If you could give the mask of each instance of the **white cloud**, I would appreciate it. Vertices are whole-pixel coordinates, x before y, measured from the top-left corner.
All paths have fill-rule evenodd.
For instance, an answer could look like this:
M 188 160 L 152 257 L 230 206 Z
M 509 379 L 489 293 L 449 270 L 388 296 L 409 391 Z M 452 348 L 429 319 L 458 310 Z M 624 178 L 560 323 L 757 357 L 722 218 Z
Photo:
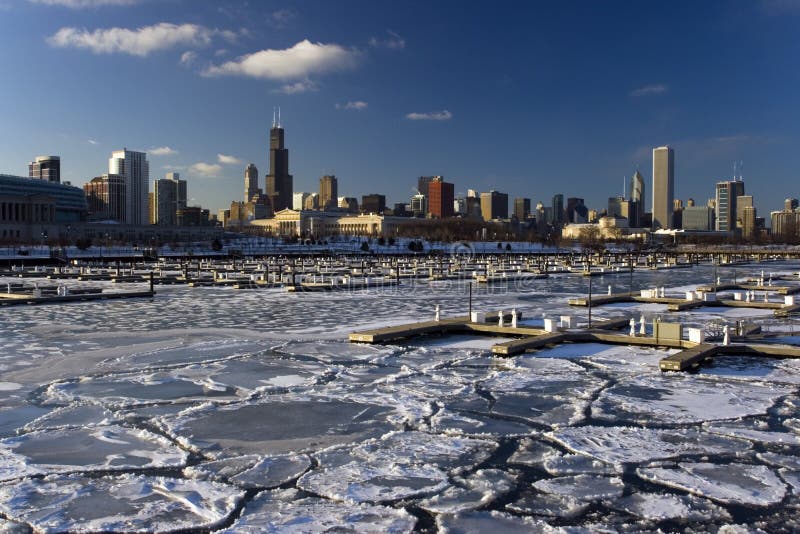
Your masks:
M 406 118 L 410 120 L 435 120 L 440 121 L 449 120 L 453 117 L 452 113 L 447 110 L 441 110 L 443 111 L 430 112 L 424 113 L 414 112 L 406 114 Z
M 406 42 L 399 34 L 391 30 L 387 30 L 388 37 L 385 39 L 379 39 L 373 36 L 369 41 L 369 45 L 374 48 L 381 47 L 385 47 L 391 49 L 401 49 L 405 48 Z
M 213 65 L 203 71 L 203 75 L 212 76 L 236 75 L 275 80 L 288 80 L 305 78 L 313 74 L 351 69 L 358 64 L 361 54 L 356 50 L 346 48 L 336 44 L 313 43 L 306 39 L 289 48 L 280 50 L 268 49 L 245 55 L 217 66 Z
M 75 9 L 82 8 L 88 8 L 104 6 L 119 6 L 132 5 L 138 3 L 140 0 L 28 0 L 29 2 L 53 6 L 62 6 Z
M 92 145 L 97 145 L 98 143 L 97 141 L 93 139 L 89 139 L 87 142 Z
M 368 103 L 363 101 L 350 101 L 343 105 L 341 104 L 335 104 L 335 109 L 354 110 L 363 110 L 368 107 Z
M 189 66 L 196 61 L 198 56 L 196 52 L 190 51 L 186 51 L 181 55 L 180 60 L 180 64 L 185 66 Z
M 233 156 L 219 153 L 217 156 L 218 162 L 221 164 L 241 164 L 242 160 Z
M 194 164 L 189 167 L 189 172 L 195 174 L 211 178 L 216 177 L 220 174 L 222 170 L 222 166 L 218 164 L 210 164 L 203 162 L 199 162 Z
M 174 155 L 178 153 L 178 151 L 168 146 L 161 146 L 163 147 L 151 148 L 148 152 L 152 155 L 157 156 Z
M 668 87 L 662 84 L 656 84 L 638 88 L 630 92 L 630 96 L 637 97 L 653 95 L 658 95 L 666 93 L 668 91 Z
M 155 25 L 131 29 L 121 28 L 99 29 L 92 31 L 71 27 L 64 27 L 59 30 L 46 41 L 53 46 L 65 48 L 70 47 L 90 50 L 94 53 L 101 54 L 123 53 L 143 57 L 153 52 L 170 48 L 180 45 L 191 46 L 205 46 L 211 43 L 212 39 L 220 31 L 193 24 L 184 24 L 160 23 Z
M 296 82 L 282 85 L 276 92 L 282 93 L 288 95 L 309 92 L 318 90 L 318 85 L 314 82 L 308 79 Z
M 293 20 L 297 15 L 293 10 L 289 9 L 281 9 L 271 13 L 268 21 L 272 26 L 277 28 L 281 28 L 285 26 Z

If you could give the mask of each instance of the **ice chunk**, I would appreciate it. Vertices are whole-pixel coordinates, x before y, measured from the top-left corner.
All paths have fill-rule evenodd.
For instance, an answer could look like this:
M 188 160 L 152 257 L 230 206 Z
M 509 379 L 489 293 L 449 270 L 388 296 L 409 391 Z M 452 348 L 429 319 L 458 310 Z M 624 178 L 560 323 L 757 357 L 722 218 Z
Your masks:
M 456 514 L 446 514 L 437 516 L 436 523 L 438 530 L 441 534 L 481 534 L 487 532 L 501 532 L 505 534 L 533 534 L 553 531 L 545 521 L 527 517 L 518 517 L 497 511 L 469 511 Z
M 444 469 L 450 469 L 474 466 L 486 460 L 497 447 L 496 443 L 492 441 L 462 437 L 431 434 L 423 432 L 411 431 L 407 432 L 394 432 L 384 435 L 380 440 L 372 440 L 361 444 L 353 449 L 353 454 L 367 460 L 382 459 L 393 462 L 413 462 L 427 464 L 433 464 Z
M 800 496 L 800 472 L 783 468 L 779 470 L 780 475 L 786 483 L 787 482 L 791 487 L 794 494 Z
M 386 357 L 399 351 L 399 347 L 344 343 L 342 342 L 328 342 L 319 341 L 315 342 L 291 342 L 275 349 L 279 353 L 296 356 L 310 357 L 326 362 L 367 362 Z
M 113 425 L 109 426 L 58 429 L 34 432 L 0 441 L 0 481 L 38 474 L 96 471 L 116 471 L 135 468 L 154 468 L 183 466 L 187 459 L 187 453 L 165 438 L 143 430 L 135 430 Z
M 289 454 L 283 455 L 263 457 L 252 455 L 202 463 L 185 469 L 186 475 L 203 480 L 211 480 L 231 483 L 246 489 L 258 489 L 275 488 L 299 477 L 311 466 L 311 459 L 306 455 L 299 455 Z
M 24 430 L 28 432 L 38 430 L 68 427 L 105 426 L 119 422 L 117 417 L 110 411 L 100 406 L 90 404 L 86 405 L 72 405 L 62 408 L 56 409 L 24 426 Z
M 408 498 L 432 494 L 442 490 L 448 486 L 447 475 L 437 467 L 430 465 L 396 463 L 382 459 L 373 462 L 356 461 L 330 468 L 324 468 L 306 473 L 298 482 L 298 488 L 336 500 L 351 502 L 388 502 Z
M 718 356 L 713 359 L 710 365 L 701 367 L 698 371 L 700 375 L 719 377 L 731 380 L 740 380 L 750 382 L 754 381 L 795 385 L 800 385 L 800 360 L 792 359 L 773 359 L 741 355 L 743 356 Z
M 656 420 L 662 424 L 679 424 L 736 418 L 764 413 L 781 397 L 790 393 L 792 388 L 774 385 L 761 385 L 748 382 L 728 382 L 674 374 L 666 375 L 638 376 L 623 380 L 602 392 L 591 408 L 595 416 L 609 420 L 624 420 L 648 423 Z
M 716 455 L 737 453 L 749 449 L 751 445 L 745 441 L 728 437 L 713 435 L 691 429 L 681 429 L 667 430 L 633 427 L 618 427 L 585 426 L 561 429 L 545 435 L 574 452 L 592 457 L 608 463 L 640 463 L 658 459 L 674 458 L 684 455 L 712 454 Z
M 584 513 L 588 508 L 590 503 L 568 495 L 555 494 L 532 492 L 526 492 L 520 498 L 505 507 L 509 510 L 521 514 L 553 517 L 569 519 L 577 517 Z
M 296 490 L 277 490 L 262 492 L 246 505 L 241 517 L 228 529 L 221 532 L 225 534 L 253 534 L 267 532 L 277 532 L 291 534 L 307 534 L 325 532 L 362 532 L 366 534 L 399 534 L 412 532 L 416 523 L 416 519 L 405 511 L 383 506 L 341 503 L 313 497 L 299 498 Z
M 462 434 L 472 436 L 512 437 L 530 435 L 532 431 L 531 427 L 519 422 L 511 421 L 478 414 L 463 415 L 443 409 L 431 418 L 431 427 L 433 431 L 451 434 Z
M 675 469 L 662 468 L 658 467 L 637 469 L 637 474 L 646 480 L 703 496 L 722 503 L 751 505 L 752 506 L 769 506 L 781 502 L 786 492 L 786 486 L 769 467 L 740 464 L 682 463 Z
M 783 467 L 788 469 L 800 471 L 800 457 L 783 455 L 771 452 L 761 452 L 756 454 L 757 458 L 768 464 L 779 467 Z
M 554 448 L 539 441 L 531 439 L 522 439 L 517 448 L 513 454 L 509 457 L 508 462 L 512 464 L 518 464 L 532 466 L 537 466 L 543 463 L 547 457 L 559 454 L 559 451 Z
M 579 474 L 583 473 L 588 474 L 604 474 L 609 475 L 621 473 L 622 469 L 613 465 L 579 454 L 568 454 L 564 455 L 557 453 L 544 458 L 543 467 L 550 474 L 556 476 Z
M 708 423 L 703 425 L 704 429 L 712 433 L 736 437 L 762 443 L 792 445 L 800 445 L 800 436 L 791 433 L 770 431 L 759 429 L 757 425 L 751 423 L 735 422 L 728 423 Z
M 391 408 L 370 404 L 346 401 L 299 399 L 270 399 L 264 402 L 244 403 L 225 406 L 208 406 L 178 416 L 171 426 L 170 432 L 187 445 L 215 459 L 268 452 L 272 454 L 281 454 L 295 451 L 318 450 L 338 444 L 356 442 L 383 434 L 393 427 L 385 419 L 392 412 Z
M 721 521 L 731 521 L 731 516 L 726 510 L 704 499 L 690 495 L 682 495 L 660 494 L 641 492 L 637 492 L 610 502 L 610 506 L 645 519 L 654 521 L 679 520 L 692 522 Z
M 513 489 L 515 479 L 513 475 L 497 469 L 477 470 L 473 475 L 466 478 L 455 477 L 453 481 L 454 485 L 434 496 L 420 502 L 419 506 L 432 513 L 453 513 L 476 509 L 490 504 L 500 496 Z
M 542 479 L 534 482 L 533 486 L 537 489 L 546 493 L 562 495 L 586 501 L 615 498 L 621 496 L 625 486 L 619 477 L 609 477 L 597 475 L 582 474 L 580 475 L 560 477 L 549 479 Z
M 88 478 L 77 475 L 67 476 L 53 476 L 42 479 L 27 479 L 14 484 L 0 484 L 0 512 L 13 520 L 28 523 L 39 532 L 93 532 L 97 531 L 154 532 L 195 529 L 208 529 L 218 527 L 229 517 L 244 494 L 231 487 L 212 482 L 192 481 L 170 478 L 126 474 L 99 478 Z

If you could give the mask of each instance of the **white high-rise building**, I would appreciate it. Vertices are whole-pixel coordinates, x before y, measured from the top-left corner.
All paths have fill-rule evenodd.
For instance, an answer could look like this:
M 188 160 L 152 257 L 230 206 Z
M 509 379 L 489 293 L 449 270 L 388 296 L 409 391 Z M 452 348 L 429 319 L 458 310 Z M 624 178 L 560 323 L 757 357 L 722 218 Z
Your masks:
M 149 187 L 149 164 L 145 153 L 125 149 L 113 152 L 109 161 L 109 174 L 116 174 L 122 176 L 125 184 L 126 202 L 126 218 L 124 222 L 128 224 L 145 225 L 149 223 L 148 197 Z
M 298 211 L 305 209 L 305 205 L 306 201 L 310 194 L 305 192 L 300 192 L 296 193 L 293 193 L 293 202 L 292 209 Z

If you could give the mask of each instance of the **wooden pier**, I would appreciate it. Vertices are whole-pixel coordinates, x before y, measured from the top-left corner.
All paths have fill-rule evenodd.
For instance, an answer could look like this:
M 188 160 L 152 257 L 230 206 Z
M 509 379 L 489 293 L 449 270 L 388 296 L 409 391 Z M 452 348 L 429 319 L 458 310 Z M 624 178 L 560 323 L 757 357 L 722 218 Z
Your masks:
M 111 292 L 107 293 L 101 292 L 82 292 L 69 293 L 65 295 L 49 295 L 37 296 L 27 293 L 0 293 L 0 306 L 9 306 L 27 304 L 31 305 L 42 304 L 55 304 L 71 302 L 140 298 L 150 298 L 154 296 L 155 292 L 151 290 L 141 291 Z

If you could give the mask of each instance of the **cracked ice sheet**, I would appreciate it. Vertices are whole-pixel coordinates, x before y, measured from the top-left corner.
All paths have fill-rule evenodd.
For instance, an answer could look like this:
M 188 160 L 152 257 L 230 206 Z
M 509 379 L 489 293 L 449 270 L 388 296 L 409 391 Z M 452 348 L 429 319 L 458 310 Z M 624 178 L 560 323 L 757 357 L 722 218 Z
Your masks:
M 68 476 L 52 476 L 42 479 L 25 480 L 15 484 L 0 485 L 0 511 L 13 520 L 28 523 L 38 532 L 133 532 L 162 532 L 183 529 L 205 529 L 217 527 L 229 517 L 244 494 L 232 487 L 217 483 L 127 474 L 98 478 L 87 478 L 76 475 Z
M 386 419 L 394 412 L 389 407 L 346 400 L 316 399 L 286 396 L 275 396 L 260 402 L 239 403 L 225 406 L 206 405 L 186 410 L 173 417 L 166 417 L 162 421 L 170 435 L 192 449 L 215 459 L 220 459 L 251 454 L 277 454 L 315 450 L 341 444 L 358 442 L 381 435 L 394 428 Z
M 552 426 L 575 424 L 583 420 L 585 411 L 593 395 L 605 386 L 606 382 L 576 364 L 566 360 L 534 357 L 520 359 L 517 363 L 517 367 L 509 371 L 501 371 L 479 385 L 496 399 L 491 412 L 505 416 L 519 417 L 531 422 Z
M 349 362 L 371 363 L 375 361 L 392 355 L 402 349 L 398 347 L 388 346 L 381 346 L 325 341 L 303 341 L 299 342 L 289 342 L 274 349 L 278 353 L 292 356 L 307 357 L 328 363 Z
M 510 504 L 506 505 L 506 509 L 518 513 L 528 515 L 534 515 L 563 518 L 574 518 L 584 513 L 588 508 L 590 503 L 578 499 L 572 496 L 526 491 L 517 500 Z
M 165 438 L 143 430 L 136 430 L 114 426 L 39 431 L 0 441 L 0 481 L 41 474 L 98 471 L 117 471 L 131 469 L 174 467 L 185 465 L 188 455 Z
M 441 534 L 478 534 L 488 532 L 501 532 L 505 534 L 532 534 L 544 532 L 557 532 L 558 530 L 551 527 L 544 521 L 528 517 L 518 517 L 496 511 L 469 511 L 456 514 L 445 514 L 437 516 L 436 523 L 438 530 Z
M 786 432 L 778 432 L 770 431 L 762 426 L 766 427 L 766 424 L 761 425 L 757 422 L 749 421 L 744 422 L 738 421 L 737 422 L 717 423 L 706 423 L 702 426 L 706 431 L 717 434 L 724 435 L 757 442 L 775 445 L 800 445 L 800 436 Z
M 724 521 L 731 521 L 731 516 L 727 511 L 707 500 L 691 495 L 681 495 L 661 494 L 637 492 L 625 497 L 610 501 L 609 505 L 613 508 L 635 515 L 641 518 L 653 521 L 661 521 L 674 519 L 691 522 Z
M 743 356 L 718 356 L 712 359 L 711 364 L 701 366 L 698 373 L 703 376 L 751 382 L 755 381 L 782 384 L 800 385 L 800 359 L 784 359 Z
M 755 506 L 768 506 L 780 503 L 786 494 L 786 486 L 778 477 L 773 470 L 765 466 L 741 464 L 681 463 L 675 468 L 637 468 L 637 475 L 651 482 L 685 491 L 726 504 L 739 504 Z
M 684 375 L 670 374 L 671 375 L 639 376 L 623 379 L 601 393 L 592 406 L 593 416 L 612 421 L 632 421 L 646 424 L 657 420 L 660 424 L 679 424 L 738 418 L 750 415 L 763 414 L 781 397 L 795 391 L 789 387 L 707 379 Z
M 455 435 L 459 434 L 476 437 L 512 437 L 527 436 L 534 432 L 530 426 L 518 422 L 505 420 L 477 414 L 461 414 L 444 409 L 440 409 L 431 419 L 431 428 L 434 432 Z
M 483 440 L 437 435 L 411 431 L 390 433 L 377 440 L 371 440 L 353 448 L 330 449 L 316 455 L 321 467 L 306 474 L 297 482 L 299 488 L 337 500 L 356 502 L 385 502 L 439 493 L 449 485 L 446 470 L 454 474 L 470 468 L 486 460 L 497 447 L 496 443 Z
M 283 455 L 262 457 L 253 455 L 203 463 L 186 468 L 184 472 L 189 476 L 196 479 L 229 482 L 245 489 L 260 489 L 275 488 L 299 477 L 311 467 L 311 459 L 306 455 L 287 454 Z
M 290 534 L 309 534 L 323 532 L 343 531 L 362 532 L 368 534 L 399 534 L 412 532 L 417 520 L 404 510 L 382 506 L 336 502 L 314 497 L 299 498 L 297 489 L 268 491 L 262 492 L 246 505 L 239 519 L 221 534 L 253 534 L 265 532 L 278 532 Z
M 491 503 L 514 488 L 516 479 L 512 474 L 496 469 L 479 470 L 466 478 L 455 477 L 453 481 L 454 485 L 434 496 L 419 502 L 420 507 L 432 513 L 454 513 L 477 509 Z
M 560 495 L 586 501 L 617 498 L 622 496 L 625 486 L 620 478 L 599 475 L 581 474 L 580 475 L 557 477 L 558 478 L 536 480 L 533 485 L 537 490 L 547 493 Z
M 97 426 L 106 426 L 119 423 L 119 419 L 116 415 L 100 406 L 91 404 L 85 404 L 83 405 L 72 405 L 56 409 L 44 415 L 25 425 L 23 428 L 25 432 L 29 432 L 46 429 L 80 427 Z
M 545 435 L 575 453 L 586 455 L 611 464 L 641 463 L 654 460 L 674 458 L 684 455 L 696 455 L 707 454 L 711 455 L 736 454 L 750 449 L 751 445 L 748 441 L 687 429 L 666 430 L 634 427 L 618 427 L 585 426 L 560 429 Z

